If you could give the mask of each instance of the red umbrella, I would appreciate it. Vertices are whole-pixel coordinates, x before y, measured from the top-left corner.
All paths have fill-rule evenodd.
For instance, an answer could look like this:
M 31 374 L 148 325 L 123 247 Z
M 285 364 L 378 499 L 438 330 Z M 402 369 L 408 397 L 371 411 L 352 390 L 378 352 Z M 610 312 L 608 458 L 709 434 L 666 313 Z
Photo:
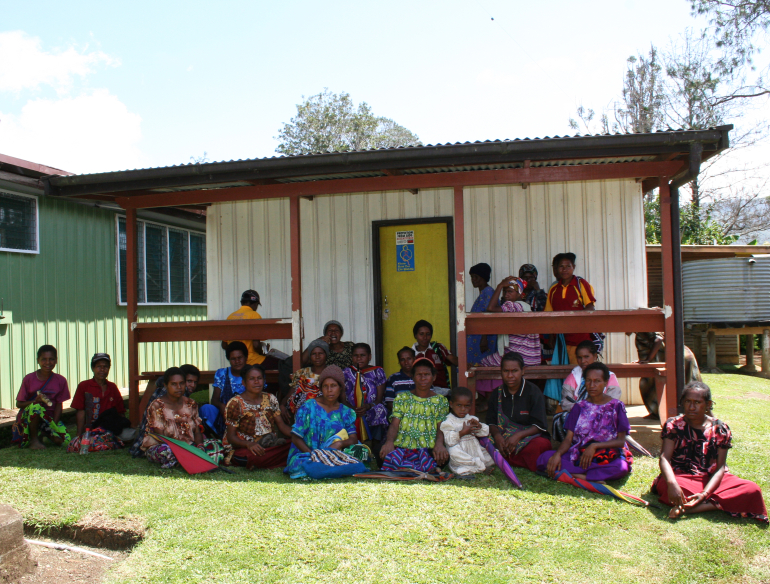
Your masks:
M 214 463 L 206 452 L 196 447 L 181 441 L 161 435 L 152 433 L 147 434 L 165 444 L 169 447 L 179 463 L 188 474 L 197 474 L 222 468 Z

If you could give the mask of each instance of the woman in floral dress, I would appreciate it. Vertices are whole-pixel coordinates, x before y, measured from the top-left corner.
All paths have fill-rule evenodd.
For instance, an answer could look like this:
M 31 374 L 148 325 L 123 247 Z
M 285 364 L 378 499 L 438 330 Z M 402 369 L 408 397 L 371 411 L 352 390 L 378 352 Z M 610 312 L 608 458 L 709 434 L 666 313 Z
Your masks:
M 738 478 L 729 472 L 726 465 L 727 452 L 732 446 L 732 434 L 727 424 L 712 416 L 713 403 L 710 388 L 702 382 L 692 382 L 686 386 L 681 399 L 683 414 L 668 419 L 662 431 L 663 448 L 660 458 L 661 473 L 653 483 L 652 491 L 658 494 L 660 502 L 673 506 L 668 516 L 674 520 L 684 514 L 720 510 L 736 517 L 752 518 L 767 524 L 768 514 L 759 485 L 751 481 Z

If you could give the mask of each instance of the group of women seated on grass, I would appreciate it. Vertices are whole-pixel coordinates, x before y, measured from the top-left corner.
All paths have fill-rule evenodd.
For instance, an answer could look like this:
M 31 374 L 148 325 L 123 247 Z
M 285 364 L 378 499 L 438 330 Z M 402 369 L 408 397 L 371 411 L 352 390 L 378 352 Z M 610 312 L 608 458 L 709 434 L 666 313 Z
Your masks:
M 348 366 L 328 365 L 333 343 L 340 343 L 343 326 L 332 321 L 305 352 L 310 364 L 294 374 L 290 392 L 280 400 L 267 390 L 265 372 L 260 365 L 245 365 L 246 347 L 235 341 L 226 349 L 231 366 L 217 372 L 213 402 L 200 408 L 191 397 L 201 373 L 190 365 L 167 369 L 142 417 L 133 452 L 166 469 L 177 465 L 173 452 L 158 436 L 175 438 L 206 451 L 214 462 L 250 468 L 283 468 L 292 478 L 346 476 L 366 471 L 365 463 L 378 463 L 382 470 L 405 470 L 465 479 L 493 471 L 495 462 L 478 440 L 488 437 L 509 464 L 553 477 L 561 470 L 590 481 L 617 481 L 632 471 L 633 458 L 624 441 L 631 430 L 616 380 L 589 343 L 576 346 L 577 366 L 564 383 L 564 412 L 549 430 L 542 390 L 524 378 L 526 361 L 519 352 L 506 352 L 500 359 L 501 384 L 492 391 L 484 423 L 471 413 L 474 398 L 467 388 L 455 387 L 448 393 L 436 384 L 440 373 L 433 358 L 417 355 L 417 350 L 430 348 L 430 337 L 398 352 L 401 370 L 387 379 L 380 367 L 370 365 L 371 352 L 367 344 L 357 343 L 335 353 L 349 352 Z M 681 404 L 684 413 L 667 420 L 662 431 L 661 473 L 651 486 L 661 502 L 671 506 L 670 517 L 713 510 L 767 522 L 767 512 L 759 486 L 728 472 L 725 459 L 733 441 L 727 424 L 711 415 L 714 404 L 708 385 L 695 382 L 684 388 Z M 113 444 L 123 446 L 117 433 L 126 427 L 122 397 L 108 379 L 110 356 L 99 353 L 92 358 L 93 378 L 78 385 L 75 397 L 77 435 L 72 442 L 61 419 L 62 403 L 70 397 L 66 379 L 53 372 L 57 359 L 56 350 L 47 344 L 38 351 L 38 370 L 25 376 L 16 401 L 20 411 L 14 429 L 14 441 L 23 447 L 41 448 L 44 436 L 56 444 L 75 444 L 78 451 L 86 431 L 109 436 Z

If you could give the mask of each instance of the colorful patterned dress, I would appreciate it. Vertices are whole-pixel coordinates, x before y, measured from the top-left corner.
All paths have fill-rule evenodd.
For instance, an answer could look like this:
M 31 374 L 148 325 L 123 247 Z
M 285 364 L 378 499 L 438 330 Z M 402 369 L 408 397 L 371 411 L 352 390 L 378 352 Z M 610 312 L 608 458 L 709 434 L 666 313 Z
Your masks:
M 446 417 L 449 411 L 448 403 L 445 397 L 438 395 L 434 395 L 423 399 L 410 392 L 405 392 L 398 395 L 393 404 L 391 419 L 399 419 L 399 431 L 394 442 L 395 450 L 387 455 L 383 462 L 382 468 L 386 470 L 397 470 L 403 468 L 418 470 L 422 472 L 431 472 L 436 470 L 436 464 L 429 451 L 435 446 L 436 435 L 439 425 Z
M 328 412 L 315 400 L 308 400 L 297 412 L 291 433 L 302 439 L 311 451 L 324 448 L 326 443 L 338 432 L 345 430 L 349 436 L 356 434 L 355 421 L 355 412 L 347 406 L 340 404 L 336 410 Z M 287 465 L 284 471 L 292 478 L 301 478 L 306 476 L 302 463 L 308 458 L 293 443 L 289 451 Z
M 335 365 L 344 370 L 345 368 L 349 367 L 353 364 L 352 357 L 354 342 L 342 342 L 344 349 L 340 352 L 336 352 L 330 348 L 326 364 L 328 366 Z
M 357 433 L 361 441 L 372 440 L 381 440 L 388 425 L 388 416 L 386 407 L 382 404 L 376 404 L 378 386 L 386 384 L 387 380 L 383 368 L 378 366 L 367 366 L 360 370 L 353 367 L 346 368 L 343 372 L 345 382 L 346 396 L 348 405 L 353 408 L 361 407 L 366 404 L 372 404 L 372 408 L 367 412 L 363 418 L 357 417 L 356 422 Z
M 169 469 L 179 464 L 169 446 L 153 438 L 150 433 L 157 434 L 183 441 L 189 444 L 194 444 L 194 429 L 200 427 L 202 422 L 199 416 L 197 403 L 190 398 L 182 397 L 182 407 L 175 412 L 161 399 L 154 400 L 147 408 L 147 424 L 141 448 L 148 460 L 161 465 L 162 469 Z M 204 450 L 211 456 L 213 461 L 218 464 L 222 457 L 222 450 L 221 443 L 217 440 L 205 440 L 202 445 Z
M 275 413 L 280 413 L 279 403 L 275 395 L 263 392 L 259 404 L 254 405 L 245 401 L 242 395 L 235 396 L 227 403 L 225 421 L 226 427 L 234 427 L 236 436 L 243 441 L 256 443 L 264 436 L 273 432 L 272 417 Z M 226 431 L 223 441 L 224 455 L 224 464 L 230 464 L 235 453 L 246 456 L 241 450 L 246 450 L 239 447 L 235 447 L 229 443 Z M 288 451 L 288 446 L 284 449 Z
M 681 415 L 667 419 L 661 433 L 661 439 L 674 441 L 674 450 L 670 461 L 677 482 L 686 498 L 704 491 L 711 477 L 718 469 L 719 450 L 732 448 L 732 436 L 729 427 L 722 421 L 714 418 L 708 419 L 703 429 L 692 428 Z M 735 517 L 751 518 L 768 524 L 768 515 L 760 487 L 754 482 L 739 478 L 725 470 L 724 476 L 718 487 L 705 502 L 710 503 L 719 509 Z M 665 478 L 661 473 L 654 481 L 651 490 L 659 495 L 660 502 L 668 505 L 672 505 L 668 497 L 668 486 Z
M 290 386 L 290 396 L 286 402 L 292 414 L 296 414 L 297 410 L 309 399 L 314 399 L 319 394 L 320 390 L 318 383 L 320 375 L 313 372 L 312 367 L 305 367 L 295 372 L 292 376 Z
M 630 425 L 628 421 L 624 404 L 618 400 L 612 399 L 604 404 L 595 404 L 588 401 L 579 402 L 574 405 L 565 424 L 565 430 L 573 432 L 572 444 L 561 460 L 561 469 L 573 474 L 584 474 L 589 481 L 616 480 L 629 473 L 633 462 L 633 457 L 626 447 L 597 450 L 591 463 L 587 469 L 580 466 L 580 459 L 584 450 L 591 444 L 616 440 L 619 433 L 630 433 Z M 540 455 L 537 461 L 537 471 L 545 472 L 549 460 L 555 451 L 549 450 Z

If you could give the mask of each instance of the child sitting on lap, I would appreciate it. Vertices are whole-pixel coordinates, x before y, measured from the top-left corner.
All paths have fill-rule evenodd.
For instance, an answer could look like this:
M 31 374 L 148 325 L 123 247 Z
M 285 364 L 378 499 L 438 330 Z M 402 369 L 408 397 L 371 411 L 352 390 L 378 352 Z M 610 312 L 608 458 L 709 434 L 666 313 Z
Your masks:
M 452 390 L 449 399 L 450 412 L 440 426 L 449 454 L 449 467 L 455 474 L 469 478 L 478 472 L 491 472 L 494 468 L 494 462 L 490 455 L 480 444 L 477 437 L 484 437 L 489 435 L 489 426 L 479 422 L 478 418 L 469 414 L 472 404 L 472 395 L 470 389 L 463 387 L 458 387 Z

